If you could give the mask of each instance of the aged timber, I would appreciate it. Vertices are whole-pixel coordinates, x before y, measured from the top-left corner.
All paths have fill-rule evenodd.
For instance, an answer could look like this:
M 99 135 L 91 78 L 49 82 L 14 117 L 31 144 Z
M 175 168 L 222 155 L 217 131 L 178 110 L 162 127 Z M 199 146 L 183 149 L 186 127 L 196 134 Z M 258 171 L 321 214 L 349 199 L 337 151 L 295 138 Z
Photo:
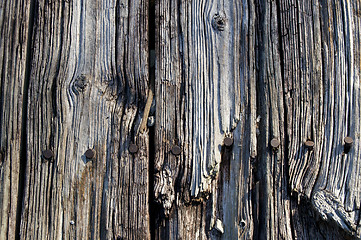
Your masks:
M 55 0 L 3 0 L 0 5 L 0 239 L 338 239 L 361 239 L 360 217 L 361 201 L 361 159 L 360 136 L 361 123 L 360 52 L 361 1 L 308 0 L 214 0 L 210 1 L 192 0 L 91 0 L 87 1 Z

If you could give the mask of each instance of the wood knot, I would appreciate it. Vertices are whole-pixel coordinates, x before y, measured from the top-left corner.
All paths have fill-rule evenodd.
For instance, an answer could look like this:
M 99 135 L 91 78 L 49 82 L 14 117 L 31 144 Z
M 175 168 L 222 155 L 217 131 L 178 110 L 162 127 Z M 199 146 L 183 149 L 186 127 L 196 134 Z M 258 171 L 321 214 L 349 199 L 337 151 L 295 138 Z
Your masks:
M 72 89 L 75 94 L 77 95 L 85 90 L 87 86 L 88 82 L 86 75 L 81 75 L 75 79 L 72 85 Z
M 224 14 L 220 14 L 219 13 L 215 14 L 212 21 L 212 25 L 214 29 L 220 31 L 224 31 L 227 23 L 227 19 L 225 15 Z

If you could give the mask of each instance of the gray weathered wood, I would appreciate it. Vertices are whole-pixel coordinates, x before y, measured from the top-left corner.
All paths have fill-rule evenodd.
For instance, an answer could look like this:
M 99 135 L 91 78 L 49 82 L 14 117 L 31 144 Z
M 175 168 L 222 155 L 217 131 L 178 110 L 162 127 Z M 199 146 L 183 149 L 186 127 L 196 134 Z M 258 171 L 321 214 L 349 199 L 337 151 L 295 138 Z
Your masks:
M 359 1 L 323 1 L 312 3 L 305 1 L 290 1 L 281 6 L 282 37 L 284 58 L 284 69 L 285 99 L 288 115 L 287 131 L 289 142 L 289 168 L 291 189 L 300 195 L 309 199 L 321 218 L 339 226 L 351 235 L 361 237 L 359 228 L 360 190 L 360 149 L 359 145 L 360 137 L 360 63 L 359 51 L 360 41 Z M 347 135 L 354 139 L 354 145 L 348 154 L 344 154 L 344 139 Z M 314 150 L 310 151 L 305 148 L 304 142 L 309 139 L 315 142 Z
M 159 239 L 167 238 L 204 239 L 223 235 L 224 239 L 248 239 L 253 237 L 253 208 L 251 199 L 253 178 L 252 162 L 256 155 L 256 99 L 254 50 L 255 46 L 255 7 L 253 2 L 245 1 L 180 1 L 160 0 L 156 6 L 156 58 L 155 93 L 156 99 L 155 200 L 162 205 L 165 217 L 155 231 Z M 234 139 L 233 149 L 224 149 L 223 139 L 230 136 Z M 172 155 L 171 148 L 178 144 L 183 150 L 179 156 Z M 224 232 L 215 226 L 217 220 L 223 224 Z
M 16 234 L 17 212 L 21 212 L 21 194 L 22 190 L 20 184 L 21 164 L 24 160 L 22 154 L 22 150 L 25 146 L 22 142 L 23 133 L 22 126 L 24 120 L 23 113 L 26 87 L 27 63 L 29 30 L 30 8 L 30 0 L 23 1 L 0 1 L 0 101 L 0 199 L 0 239 L 16 239 Z
M 148 130 L 140 134 L 138 130 L 142 119 L 148 91 L 148 1 L 36 1 L 35 6 L 34 35 L 32 44 L 31 69 L 29 88 L 27 126 L 27 158 L 24 203 L 21 222 L 21 239 L 150 239 L 148 200 L 148 154 Z M 42 152 L 45 148 L 53 151 L 54 157 L 50 160 L 43 159 Z M 133 155 L 129 153 L 128 146 L 132 141 L 138 145 L 139 151 Z M 94 149 L 96 153 L 94 159 L 88 159 L 83 155 L 87 149 Z
M 333 0 L 308 1 L 284 0 L 179 1 L 165 0 L 47 1 L 43 0 L 19 1 L 9 0 L 0 2 L 0 136 L 0 239 L 280 239 L 361 239 L 360 216 L 361 201 L 360 154 L 360 51 L 361 1 Z M 355 141 L 349 153 L 344 153 L 343 140 L 348 135 Z M 148 114 L 155 117 L 154 131 L 147 128 Z M 45 159 L 41 153 L 49 148 L 53 153 L 52 159 Z M 87 159 L 84 153 L 89 149 L 95 149 L 95 158 Z M 154 70 L 148 49 L 154 47 L 155 56 Z M 275 137 L 281 145 L 274 150 L 269 143 Z M 234 139 L 231 147 L 224 146 L 226 137 Z M 128 149 L 134 142 L 139 150 L 132 154 Z M 307 139 L 315 142 L 312 149 L 305 146 Z M 176 145 L 180 147 L 180 154 L 172 150 Z
M 260 43 L 259 54 L 257 60 L 259 68 L 257 86 L 258 109 L 260 120 L 258 141 L 258 149 L 262 154 L 258 154 L 259 182 L 260 186 L 259 209 L 259 226 L 258 239 L 292 239 L 292 233 L 291 216 L 287 177 L 287 159 L 285 153 L 285 114 L 283 92 L 283 78 L 281 69 L 282 57 L 280 50 L 279 20 L 278 17 L 279 7 L 276 1 L 260 1 L 259 7 L 259 39 Z M 275 151 L 271 148 L 270 143 L 273 138 L 278 139 L 281 143 L 277 151 Z
M 301 239 L 338 239 L 358 236 L 359 194 L 358 154 L 359 124 L 359 60 L 358 47 L 360 43 L 358 27 L 359 19 L 359 2 L 335 1 L 264 1 L 236 3 L 185 1 L 159 1 L 156 14 L 157 24 L 157 44 L 156 97 L 157 101 L 155 198 L 162 205 L 165 215 L 159 223 L 158 237 L 211 238 L 237 238 L 235 225 L 226 227 L 238 222 L 226 217 L 232 212 L 248 211 L 253 213 L 251 225 L 255 225 L 255 233 L 247 236 L 262 239 L 296 238 Z M 228 131 L 232 131 L 236 142 L 232 151 L 231 168 L 238 174 L 230 173 L 231 179 L 248 179 L 249 189 L 259 187 L 259 197 L 257 192 L 250 198 L 241 198 L 247 193 L 242 182 L 229 182 L 225 167 L 229 159 L 219 147 Z M 350 154 L 342 154 L 344 136 L 351 136 L 356 140 Z M 211 230 L 216 218 L 224 222 L 224 233 L 216 236 Z M 256 142 L 258 151 L 254 164 L 256 171 L 243 171 L 252 164 L 247 163 L 249 156 L 255 156 Z M 278 151 L 273 151 L 269 145 L 272 137 L 282 141 Z M 172 156 L 171 149 L 172 145 L 180 145 L 184 152 L 178 157 Z M 316 143 L 313 150 L 306 149 L 303 143 L 307 140 L 312 140 Z M 227 19 L 224 26 L 217 26 L 212 18 L 217 12 L 217 20 Z M 243 133 L 232 127 L 232 123 L 239 124 L 247 130 Z M 234 190 L 244 202 L 235 206 Z M 245 42 L 242 36 L 241 25 L 249 30 Z M 244 76 L 245 72 L 257 80 L 254 85 Z M 250 111 L 245 116 L 233 117 L 249 107 Z M 259 70 L 252 75 L 252 60 Z M 222 198 L 225 188 L 234 189 Z M 257 142 L 254 137 L 257 123 L 258 127 Z M 238 100 L 237 90 L 245 96 Z M 234 159 L 241 159 L 241 165 L 236 165 Z M 298 199 L 291 196 L 291 192 L 298 193 Z M 254 42 L 248 40 L 257 32 Z M 237 155 L 238 149 L 244 155 Z

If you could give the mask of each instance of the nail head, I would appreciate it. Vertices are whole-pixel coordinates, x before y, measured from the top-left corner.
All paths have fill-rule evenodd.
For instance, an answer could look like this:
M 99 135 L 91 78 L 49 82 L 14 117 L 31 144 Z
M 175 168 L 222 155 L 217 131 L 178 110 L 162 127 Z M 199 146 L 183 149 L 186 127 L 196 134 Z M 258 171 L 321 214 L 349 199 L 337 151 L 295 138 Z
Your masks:
M 314 142 L 310 140 L 309 140 L 305 142 L 305 146 L 309 149 L 311 149 L 309 150 L 313 149 L 314 145 Z
M 176 145 L 172 147 L 171 151 L 173 155 L 180 155 L 182 150 L 181 149 L 179 146 Z
M 95 155 L 95 150 L 91 149 L 88 149 L 85 153 L 85 157 L 88 159 L 93 159 Z
M 345 145 L 352 145 L 353 143 L 353 139 L 350 137 L 345 137 L 344 139 Z
M 345 145 L 344 146 L 344 153 L 348 153 L 350 150 L 353 144 L 353 139 L 350 137 L 345 137 L 344 140 Z
M 229 137 L 226 137 L 224 140 L 224 145 L 227 147 L 231 147 L 233 144 L 233 138 Z
M 138 146 L 135 144 L 133 143 L 129 145 L 129 152 L 133 154 L 138 152 Z
M 42 153 L 43 158 L 47 159 L 48 160 L 52 158 L 53 156 L 53 152 L 51 150 L 47 149 L 48 150 L 44 150 Z
M 273 149 L 277 149 L 279 147 L 280 143 L 280 142 L 277 138 L 273 138 L 270 143 L 270 144 Z

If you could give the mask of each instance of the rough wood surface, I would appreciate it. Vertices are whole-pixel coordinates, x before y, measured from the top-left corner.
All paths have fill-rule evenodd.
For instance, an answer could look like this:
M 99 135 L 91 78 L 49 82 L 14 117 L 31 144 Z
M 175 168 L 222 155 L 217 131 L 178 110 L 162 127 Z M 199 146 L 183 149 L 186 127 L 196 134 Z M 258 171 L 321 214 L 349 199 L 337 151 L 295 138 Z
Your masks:
M 21 210 L 21 197 L 22 191 L 21 184 L 21 162 L 24 162 L 22 152 L 25 146 L 22 142 L 23 134 L 22 126 L 24 121 L 23 114 L 26 91 L 26 77 L 28 70 L 27 61 L 28 49 L 30 9 L 30 1 L 27 0 L 23 1 L 1 1 L 0 4 L 0 103 L 0 201 L 0 239 L 16 239 L 17 216 Z
M 281 5 L 282 36 L 284 60 L 285 101 L 288 113 L 289 167 L 291 189 L 299 194 L 311 200 L 314 207 L 323 219 L 335 223 L 351 235 L 361 237 L 359 228 L 360 190 L 361 183 L 360 172 L 360 101 L 360 32 L 359 1 L 322 1 L 313 3 L 306 1 L 290 1 Z M 348 154 L 344 154 L 344 139 L 348 135 L 355 141 L 353 146 Z M 307 139 L 315 142 L 314 150 L 309 150 L 303 145 Z
M 156 83 L 157 117 L 155 172 L 156 170 L 155 196 L 165 213 L 159 224 L 159 237 L 214 238 L 229 239 L 236 236 L 240 210 L 255 214 L 250 219 L 255 230 L 253 235 L 251 229 L 245 238 L 274 239 L 313 239 L 334 239 L 358 237 L 359 205 L 358 129 L 359 95 L 359 30 L 359 1 L 280 1 L 237 2 L 159 1 L 156 10 L 157 31 L 156 38 Z M 221 146 L 224 138 L 231 132 L 235 140 L 231 159 Z M 354 140 L 354 146 L 349 154 L 343 154 L 343 138 L 350 135 Z M 229 192 L 222 199 L 223 189 L 233 189 L 244 202 L 235 203 L 234 194 Z M 245 184 L 234 179 L 241 179 L 247 182 L 249 189 L 260 189 L 248 199 Z M 180 145 L 183 151 L 179 157 L 171 154 L 172 145 Z M 213 235 L 217 219 L 221 220 L 223 234 Z M 272 138 L 280 140 L 280 147 L 275 151 L 269 146 Z M 304 144 L 307 139 L 316 142 L 313 150 L 307 149 Z M 230 211 L 239 213 L 238 218 L 228 218 Z M 258 70 L 252 75 L 252 60 Z M 248 162 L 250 156 L 256 157 L 253 164 Z M 246 133 L 237 128 L 238 124 L 245 128 Z M 195 224 L 182 228 L 188 221 Z M 258 124 L 258 137 L 254 135 Z M 255 170 L 245 169 L 254 165 Z M 314 219 L 306 223 L 308 217 Z M 296 193 L 296 199 L 290 195 Z M 256 79 L 254 86 L 251 79 Z
M 0 136 L 0 239 L 361 239 L 360 217 L 361 199 L 360 157 L 360 129 L 361 1 L 335 0 L 295 0 L 257 1 L 145 0 L 62 1 L 32 0 L 21 1 L 9 0 L 0 2 Z M 344 151 L 344 139 L 348 135 L 355 141 L 349 152 Z M 84 155 L 88 149 L 94 149 L 95 156 L 91 160 Z M 43 150 L 52 150 L 53 156 L 49 159 L 44 157 Z M 275 138 L 281 144 L 274 149 L 269 143 Z M 313 149 L 305 147 L 306 140 L 314 141 Z M 233 144 L 226 146 L 230 138 Z
M 164 217 L 155 232 L 160 239 L 175 239 L 179 238 L 194 239 L 202 239 L 221 236 L 225 239 L 250 239 L 253 235 L 253 208 L 251 199 L 253 178 L 252 161 L 256 156 L 256 101 L 254 47 L 255 49 L 255 4 L 248 1 L 181 1 L 159 0 L 156 6 L 156 60 L 155 93 L 156 98 L 155 200 L 162 205 Z M 233 148 L 226 149 L 223 142 L 226 137 L 233 138 Z M 178 156 L 172 154 L 173 146 L 180 146 L 183 152 Z
M 27 121 L 27 158 L 24 203 L 21 220 L 20 239 L 149 239 L 148 181 L 148 130 L 141 134 L 138 131 L 142 119 L 148 91 L 148 1 L 35 1 L 33 35 Z M 42 157 L 42 150 L 51 149 L 55 157 L 49 160 Z M 139 150 L 136 154 L 131 154 L 128 149 L 130 143 L 137 143 Z M 89 149 L 94 149 L 96 153 L 94 159 L 87 159 L 84 154 Z
M 260 120 L 258 141 L 258 149 L 262 154 L 258 155 L 258 163 L 259 173 L 258 178 L 260 183 L 259 210 L 259 230 L 258 235 L 259 239 L 288 239 L 292 238 L 292 228 L 287 173 L 287 159 L 285 143 L 285 114 L 283 93 L 282 58 L 281 45 L 279 31 L 279 6 L 276 1 L 266 1 L 259 1 L 258 15 L 259 19 L 258 35 L 260 43 L 257 61 L 259 70 L 258 75 L 257 87 L 258 109 Z M 271 147 L 270 143 L 272 139 L 276 139 L 280 142 L 280 146 L 276 150 Z

